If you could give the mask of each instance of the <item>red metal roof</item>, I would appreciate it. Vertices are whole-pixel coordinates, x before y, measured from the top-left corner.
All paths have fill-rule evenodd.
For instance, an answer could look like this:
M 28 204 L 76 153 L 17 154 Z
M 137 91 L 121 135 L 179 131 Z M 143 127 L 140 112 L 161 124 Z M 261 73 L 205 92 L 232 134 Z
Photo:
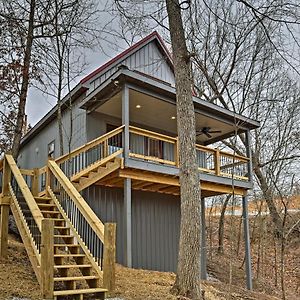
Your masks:
M 150 34 L 133 45 L 104 64 L 95 70 L 85 77 L 79 82 L 82 83 L 82 84 L 86 82 L 96 75 L 104 70 L 117 61 L 124 57 L 131 52 L 132 52 L 136 49 L 154 38 L 157 38 L 171 66 L 173 67 L 172 58 L 172 57 L 165 44 L 163 40 L 156 30 Z

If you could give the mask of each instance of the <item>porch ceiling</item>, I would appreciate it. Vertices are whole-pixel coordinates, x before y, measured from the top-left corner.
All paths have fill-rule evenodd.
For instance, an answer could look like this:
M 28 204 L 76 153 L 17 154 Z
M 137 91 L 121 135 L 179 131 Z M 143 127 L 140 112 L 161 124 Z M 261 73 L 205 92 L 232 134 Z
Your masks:
M 135 90 L 130 89 L 129 94 L 129 102 L 130 124 L 173 136 L 177 136 L 176 107 L 174 102 L 162 100 Z M 200 113 L 196 111 L 196 130 L 199 131 L 204 127 L 209 127 L 213 130 L 220 130 L 220 133 L 213 133 L 211 138 L 210 138 L 203 134 L 197 136 L 197 142 L 201 144 L 208 144 L 216 140 L 220 140 L 224 137 L 228 136 L 235 132 L 235 128 L 233 125 Z M 122 94 L 119 92 L 103 104 L 96 109 L 95 111 L 121 119 L 122 115 Z

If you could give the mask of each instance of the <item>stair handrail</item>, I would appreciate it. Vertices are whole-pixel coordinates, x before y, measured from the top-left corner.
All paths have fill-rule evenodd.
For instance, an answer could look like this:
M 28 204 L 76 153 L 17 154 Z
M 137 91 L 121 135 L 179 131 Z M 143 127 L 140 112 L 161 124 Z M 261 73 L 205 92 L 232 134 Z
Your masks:
M 102 142 L 119 133 L 122 132 L 125 125 L 123 125 L 119 127 L 95 139 L 77 148 L 70 152 L 55 159 L 55 162 L 59 165 L 69 159 L 84 151 L 86 151 L 92 148 Z
M 54 160 L 48 160 L 48 168 L 58 181 L 65 191 L 75 204 L 93 230 L 101 241 L 104 244 L 104 225 L 97 216 L 84 199 L 57 164 Z
M 6 162 L 14 177 L 26 202 L 31 213 L 36 223 L 39 230 L 41 231 L 42 227 L 42 221 L 44 218 L 29 188 L 12 155 L 6 153 L 5 158 Z

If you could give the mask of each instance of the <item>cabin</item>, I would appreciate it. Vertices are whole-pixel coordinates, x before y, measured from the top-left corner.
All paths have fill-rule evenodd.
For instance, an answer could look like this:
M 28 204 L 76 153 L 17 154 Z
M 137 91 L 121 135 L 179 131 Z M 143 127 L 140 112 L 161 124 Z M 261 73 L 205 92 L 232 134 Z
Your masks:
M 116 223 L 116 262 L 129 267 L 163 271 L 176 271 L 180 221 L 180 204 L 179 165 L 177 149 L 176 95 L 174 72 L 172 57 L 159 34 L 153 32 L 82 79 L 63 100 L 62 111 L 62 121 L 64 132 L 64 155 L 60 157 L 57 116 L 57 107 L 53 108 L 23 137 L 17 167 L 8 155 L 6 164 L 15 179 L 15 191 L 8 181 L 3 183 L 3 188 L 13 201 L 17 201 L 17 193 L 22 192 L 38 230 L 39 221 L 28 203 L 20 186 L 17 175 L 22 174 L 24 188 L 31 193 L 42 213 L 41 218 L 47 216 L 40 201 L 44 197 L 52 199 L 43 206 L 54 207 L 52 215 L 58 211 L 65 221 L 61 228 L 68 224 L 75 234 L 78 240 L 83 239 L 95 261 L 99 258 L 98 265 L 103 257 L 103 245 L 97 239 L 103 240 L 103 223 Z M 247 145 L 244 157 L 215 147 L 216 143 L 237 134 L 244 134 L 248 146 L 250 142 L 250 130 L 260 127 L 258 122 L 201 99 L 195 95 L 193 98 L 196 122 L 197 158 L 201 188 L 201 201 L 203 215 L 205 211 L 205 199 L 212 196 L 232 193 L 242 196 L 246 250 L 247 285 L 251 289 L 251 264 L 249 242 L 249 229 L 247 211 L 247 193 L 252 187 L 251 153 Z M 206 261 L 205 230 L 202 231 L 202 278 L 206 279 Z M 94 224 L 100 224 L 100 229 L 93 229 Z M 66 290 L 73 290 L 75 285 L 69 285 Z M 202 218 L 202 225 L 205 229 L 205 218 Z M 60 222 L 56 216 L 53 222 Z M 21 209 L 16 202 L 16 210 Z

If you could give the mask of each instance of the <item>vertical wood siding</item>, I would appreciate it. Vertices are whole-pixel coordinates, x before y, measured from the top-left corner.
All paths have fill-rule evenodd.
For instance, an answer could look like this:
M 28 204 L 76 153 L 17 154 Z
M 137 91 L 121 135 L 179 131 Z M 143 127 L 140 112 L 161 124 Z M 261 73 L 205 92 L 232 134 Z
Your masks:
M 162 54 L 159 50 L 154 40 L 128 57 L 123 60 L 115 66 L 104 73 L 100 74 L 97 78 L 90 83 L 90 88 L 88 92 L 89 93 L 95 89 L 102 83 L 110 76 L 115 73 L 120 65 L 125 65 L 131 70 L 136 70 L 140 72 L 144 73 L 169 83 L 175 87 L 175 81 L 174 74 L 169 65 L 167 64 L 165 59 Z

